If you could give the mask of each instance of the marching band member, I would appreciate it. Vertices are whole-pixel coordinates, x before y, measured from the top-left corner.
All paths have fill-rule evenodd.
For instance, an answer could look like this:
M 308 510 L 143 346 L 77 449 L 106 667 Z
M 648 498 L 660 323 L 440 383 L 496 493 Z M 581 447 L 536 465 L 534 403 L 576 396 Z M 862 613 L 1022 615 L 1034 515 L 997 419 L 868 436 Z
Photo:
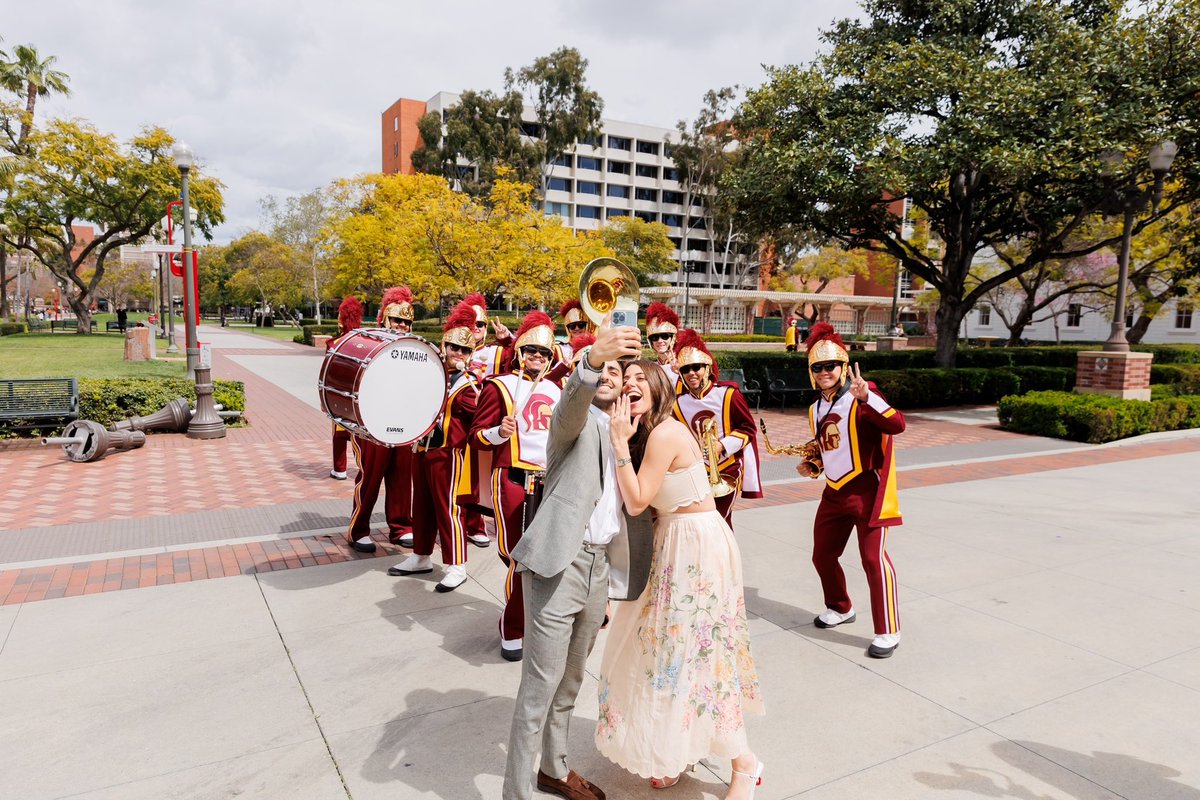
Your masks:
M 382 483 L 386 485 L 385 510 L 390 542 L 407 547 L 412 547 L 412 451 L 410 447 L 387 447 L 354 435 L 352 443 L 359 470 L 355 483 L 353 507 L 348 534 L 349 543 L 357 552 L 372 553 L 377 549 L 370 537 L 370 520 Z M 414 314 L 411 291 L 405 285 L 385 290 L 377 320 L 386 329 L 406 333 L 411 331 Z
M 346 334 L 362 326 L 363 309 L 361 303 L 352 295 L 348 295 L 343 300 L 338 309 L 339 336 L 326 342 L 327 351 L 333 348 Z M 330 473 L 331 478 L 339 480 L 347 480 L 347 447 L 351 440 L 351 433 L 336 423 L 333 423 L 333 466 Z
M 486 345 L 487 330 L 489 319 L 486 299 L 482 293 L 477 292 L 468 295 L 463 301 L 475 308 L 476 316 L 473 331 L 476 349 L 472 355 L 470 367 L 478 379 L 482 380 L 507 371 L 507 367 L 503 363 L 504 351 L 512 342 L 511 333 L 507 327 L 498 321 L 493 322 L 496 338 L 495 343 Z
M 572 299 L 564 303 L 559 310 L 559 315 L 563 322 L 568 342 L 559 346 L 564 363 L 571 364 L 575 362 L 574 355 L 579 351 L 574 346 L 573 340 L 577 335 L 594 333 L 591 325 L 583 313 L 581 302 L 577 299 Z
M 896 573 L 885 548 L 889 527 L 901 524 L 896 483 L 893 436 L 906 430 L 905 417 L 885 401 L 873 383 L 863 380 L 856 364 L 852 371 L 842 338 L 829 323 L 814 324 L 806 341 L 811 383 L 821 394 L 809 409 L 810 429 L 821 450 L 821 468 L 804 461 L 796 469 L 803 475 L 818 478 L 823 467 L 826 484 L 814 521 L 813 562 L 822 584 L 826 609 L 814 621 L 817 628 L 832 628 L 855 620 L 856 616 L 839 561 L 852 529 L 857 528 L 859 550 L 869 589 L 875 636 L 867 655 L 877 658 L 891 657 L 900 640 Z
M 552 365 L 555 324 L 545 312 L 531 311 L 521 323 L 511 352 L 518 366 L 516 371 L 489 378 L 481 393 L 471 435 L 471 446 L 491 453 L 491 474 L 477 477 L 481 481 L 489 478 L 500 557 L 508 567 L 505 584 L 505 608 L 499 623 L 502 655 L 508 661 L 521 660 L 524 630 L 522 583 L 508 554 L 519 540 L 527 520 L 536 504 L 538 483 L 546 463 L 546 445 L 552 412 L 561 395 L 560 383 L 545 377 Z
M 676 361 L 681 380 L 675 407 L 675 416 L 687 425 L 704 448 L 703 428 L 711 419 L 719 446 L 718 467 L 722 480 L 736 490 L 715 499 L 718 509 L 732 529 L 732 505 L 738 492 L 745 498 L 762 497 L 755 425 L 746 398 L 734 384 L 717 382 L 719 371 L 714 359 L 699 335 L 693 329 L 683 329 L 676 338 Z
M 418 444 L 413 463 L 413 554 L 388 570 L 388 575 L 401 576 L 430 573 L 433 569 L 431 557 L 435 539 L 439 542 L 442 560 L 448 568 L 445 575 L 435 588 L 440 592 L 452 591 L 466 581 L 466 536 L 464 512 L 457 499 L 457 488 L 465 468 L 465 452 L 481 386 L 467 368 L 474 345 L 475 308 L 462 302 L 450 314 L 444 327 L 441 349 L 448 376 L 448 393 L 443 410 L 432 432 Z
M 679 329 L 680 320 L 677 314 L 664 303 L 656 302 L 648 307 L 646 313 L 646 328 L 649 345 L 654 352 L 660 367 L 665 371 L 672 385 L 676 385 L 679 378 L 676 362 L 676 351 L 675 339 Z

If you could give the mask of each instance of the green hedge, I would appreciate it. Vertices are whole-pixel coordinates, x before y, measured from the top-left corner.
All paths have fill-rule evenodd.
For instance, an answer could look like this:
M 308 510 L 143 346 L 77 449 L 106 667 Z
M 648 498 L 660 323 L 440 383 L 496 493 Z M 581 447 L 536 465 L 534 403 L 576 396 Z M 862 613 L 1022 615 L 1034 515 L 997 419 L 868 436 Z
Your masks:
M 1152 364 L 1151 371 L 1152 392 L 1156 390 L 1162 396 L 1200 395 L 1200 365 L 1178 363 L 1174 364 Z
M 193 407 L 195 403 L 195 383 L 184 378 L 166 379 L 79 379 L 79 417 L 108 425 L 135 415 L 144 416 L 155 412 L 178 397 L 185 397 Z M 241 381 L 215 380 L 214 385 L 214 401 L 226 410 L 245 411 L 244 385 Z
M 997 406 L 1001 426 L 1017 432 L 1094 443 L 1101 443 L 1153 432 L 1200 427 L 1200 396 L 1194 395 L 1162 398 L 1149 401 L 1126 400 L 1099 395 L 1088 395 L 1054 391 L 1045 391 L 1002 398 Z
M 1007 395 L 1016 395 L 1039 390 L 1068 390 L 1074 387 L 1075 371 L 1069 368 L 1024 366 L 989 369 L 977 367 L 946 369 L 895 370 L 877 370 L 864 375 L 876 384 L 891 404 L 902 409 L 939 407 L 966 404 L 990 404 Z
M 313 325 L 305 325 L 301 327 L 301 333 L 292 338 L 295 342 L 305 344 L 310 346 L 313 344 L 312 337 L 315 335 L 324 335 L 337 336 L 339 333 L 339 328 L 336 322 L 331 324 Z
M 25 322 L 0 322 L 0 336 L 3 336 L 26 333 L 27 329 Z

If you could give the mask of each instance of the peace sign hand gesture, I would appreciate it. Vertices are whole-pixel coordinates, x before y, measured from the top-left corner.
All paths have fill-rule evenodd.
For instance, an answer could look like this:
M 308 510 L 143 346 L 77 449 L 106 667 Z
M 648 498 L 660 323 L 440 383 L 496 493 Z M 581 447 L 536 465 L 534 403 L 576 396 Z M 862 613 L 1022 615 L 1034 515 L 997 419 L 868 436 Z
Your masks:
M 851 367 L 849 375 L 850 381 L 848 390 L 851 395 L 860 402 L 864 402 L 868 399 L 868 383 L 862 378 L 859 365 L 856 361 Z

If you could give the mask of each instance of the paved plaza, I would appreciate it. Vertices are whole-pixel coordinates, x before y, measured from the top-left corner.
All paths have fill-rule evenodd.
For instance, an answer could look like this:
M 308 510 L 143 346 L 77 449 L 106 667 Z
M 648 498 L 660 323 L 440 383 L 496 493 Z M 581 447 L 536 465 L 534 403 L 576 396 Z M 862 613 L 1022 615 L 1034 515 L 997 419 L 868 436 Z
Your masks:
M 246 381 L 249 425 L 214 443 L 154 434 L 144 448 L 88 464 L 67 463 L 60 451 L 20 445 L 0 449 L 6 485 L 0 512 L 0 798 L 315 798 L 440 798 L 466 800 L 500 797 L 508 727 L 521 668 L 500 658 L 496 632 L 504 570 L 494 550 L 470 549 L 469 582 L 451 594 L 432 591 L 438 575 L 391 579 L 385 570 L 407 551 L 381 544 L 378 558 L 350 552 L 341 537 L 352 486 L 328 479 L 328 424 L 317 409 L 314 387 L 320 352 L 205 326 L 200 336 L 215 343 L 214 374 Z M 901 586 L 902 645 L 888 661 L 865 657 L 871 637 L 865 582 L 855 554 L 844 558 L 860 621 L 831 631 L 813 627 L 822 594 L 808 557 L 819 484 L 795 478 L 790 459 L 766 458 L 767 498 L 738 505 L 734 520 L 745 565 L 746 603 L 768 715 L 750 720 L 751 743 L 766 766 L 759 800 L 800 797 L 827 800 L 958 798 L 1200 800 L 1200 500 L 1200 437 L 1190 431 L 1098 447 L 1019 436 L 995 429 L 984 410 L 916 412 L 897 443 L 904 524 L 888 538 Z M 664 796 L 598 756 L 592 744 L 602 632 L 572 725 L 572 766 L 616 799 Z M 723 797 L 729 764 L 703 763 L 667 794 L 675 800 Z M 798 412 L 763 412 L 776 443 L 797 441 L 804 423 Z

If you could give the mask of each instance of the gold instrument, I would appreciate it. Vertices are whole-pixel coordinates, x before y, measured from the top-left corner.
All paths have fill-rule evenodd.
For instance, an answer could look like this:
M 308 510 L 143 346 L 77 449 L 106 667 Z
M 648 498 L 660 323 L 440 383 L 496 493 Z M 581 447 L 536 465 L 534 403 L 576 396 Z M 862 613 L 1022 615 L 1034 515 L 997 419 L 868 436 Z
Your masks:
M 714 497 L 722 497 L 728 495 L 734 491 L 733 487 L 721 477 L 719 470 L 719 461 L 720 445 L 716 430 L 716 420 L 710 417 L 701 423 L 700 442 L 707 462 L 710 484 Z
M 598 327 L 610 312 L 613 316 L 612 325 L 616 327 L 623 326 L 637 327 L 637 316 L 640 298 L 640 290 L 635 276 L 625 264 L 613 258 L 601 257 L 588 263 L 581 274 L 579 285 L 579 297 L 584 314 L 593 325 Z
M 768 437 L 765 421 L 760 418 L 759 425 L 763 435 L 764 444 L 768 452 L 773 455 L 788 455 L 801 457 L 800 466 L 808 477 L 815 478 L 819 476 L 823 470 L 823 459 L 819 444 L 815 438 L 804 444 L 792 444 L 781 447 L 773 447 Z

